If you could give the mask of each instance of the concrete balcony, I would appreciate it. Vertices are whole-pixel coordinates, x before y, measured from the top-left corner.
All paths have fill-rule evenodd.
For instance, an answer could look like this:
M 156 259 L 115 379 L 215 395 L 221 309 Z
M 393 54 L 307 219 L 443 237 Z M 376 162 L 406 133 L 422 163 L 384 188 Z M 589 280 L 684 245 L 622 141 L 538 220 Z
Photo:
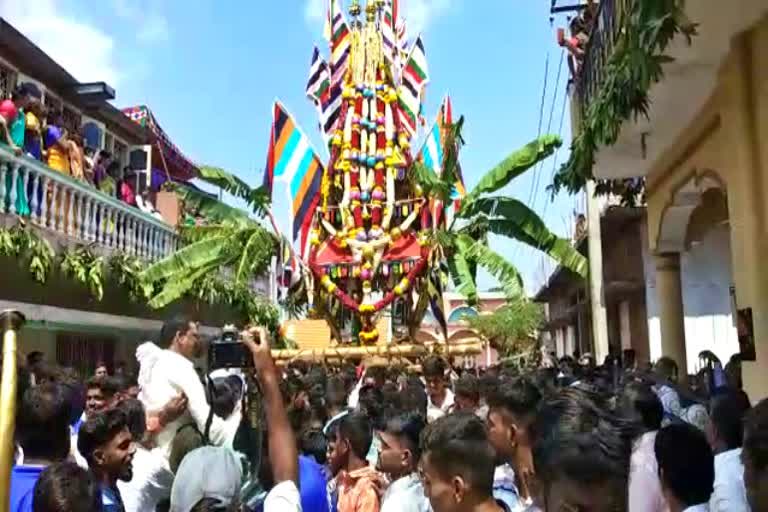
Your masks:
M 54 170 L 33 159 L 15 156 L 3 146 L 0 150 L 0 219 L 20 215 L 41 229 L 44 233 L 60 240 L 95 245 L 108 252 L 121 252 L 148 260 L 157 260 L 170 254 L 178 247 L 179 238 L 175 228 L 84 183 Z M 24 211 L 19 211 L 18 205 L 25 205 Z
M 728 54 L 734 37 L 753 26 L 768 13 L 768 4 L 763 0 L 740 0 L 734 4 L 709 0 L 690 0 L 686 2 L 687 17 L 697 25 L 698 34 L 690 46 L 682 35 L 674 40 L 665 53 L 675 59 L 664 67 L 665 74 L 662 80 L 651 87 L 649 119 L 642 118 L 626 121 L 623 125 L 616 143 L 612 146 L 598 149 L 594 175 L 600 178 L 620 178 L 646 176 L 653 165 L 690 126 L 715 92 L 721 66 Z M 574 92 L 575 107 L 584 112 L 605 81 L 605 68 L 623 25 L 621 16 L 635 0 L 601 0 L 597 20 L 590 38 Z

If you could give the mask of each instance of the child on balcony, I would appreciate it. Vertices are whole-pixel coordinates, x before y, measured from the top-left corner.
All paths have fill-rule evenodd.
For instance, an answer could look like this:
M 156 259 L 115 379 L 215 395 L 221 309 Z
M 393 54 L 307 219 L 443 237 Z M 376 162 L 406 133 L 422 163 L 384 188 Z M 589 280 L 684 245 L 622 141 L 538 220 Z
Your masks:
M 24 152 L 30 157 L 39 161 L 43 161 L 43 126 L 41 120 L 45 118 L 46 112 L 46 108 L 39 99 L 33 98 L 28 104 L 25 117 L 26 123 L 24 141 Z

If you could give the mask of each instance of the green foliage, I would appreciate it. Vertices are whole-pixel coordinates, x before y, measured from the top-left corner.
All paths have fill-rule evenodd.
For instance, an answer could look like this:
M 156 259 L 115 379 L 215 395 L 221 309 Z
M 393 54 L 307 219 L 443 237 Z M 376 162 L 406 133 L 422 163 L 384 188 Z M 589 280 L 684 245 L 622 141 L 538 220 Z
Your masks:
M 104 292 L 103 288 L 104 272 L 104 258 L 93 254 L 86 246 L 79 246 L 76 248 L 65 252 L 62 257 L 60 268 L 64 275 L 72 278 L 87 287 L 95 298 L 100 301 L 103 297 Z
M 573 139 L 569 160 L 558 170 L 550 187 L 553 195 L 564 189 L 573 194 L 579 192 L 588 180 L 593 178 L 593 168 L 598 147 L 613 145 L 617 140 L 622 124 L 631 119 L 648 116 L 650 101 L 648 94 L 651 86 L 664 78 L 663 65 L 673 60 L 665 52 L 673 38 L 680 33 L 690 42 L 696 31 L 696 27 L 685 15 L 684 0 L 628 0 L 622 3 L 626 8 L 624 15 L 618 22 L 617 37 L 613 50 L 604 66 L 602 80 L 597 86 L 597 92 L 583 111 L 578 135 Z M 629 179 L 625 180 L 598 180 L 597 193 L 612 193 L 621 196 L 626 205 L 634 205 L 636 198 L 644 194 L 644 180 Z
M 521 277 L 515 266 L 504 256 L 492 250 L 488 244 L 488 234 L 492 233 L 519 241 L 540 250 L 562 265 L 581 275 L 586 275 L 586 259 L 572 247 L 569 241 L 559 238 L 551 232 L 537 214 L 520 201 L 504 196 L 487 196 L 488 193 L 497 192 L 512 180 L 552 154 L 562 144 L 558 136 L 544 135 L 511 154 L 483 176 L 473 190 L 462 199 L 462 204 L 451 225 L 444 229 L 437 229 L 430 235 L 439 260 L 444 260 L 446 271 L 458 292 L 465 295 L 469 304 L 475 304 L 478 300 L 476 281 L 478 267 L 483 268 L 498 280 L 502 289 L 510 299 L 518 300 L 525 294 Z M 444 219 L 452 203 L 450 194 L 459 174 L 458 150 L 463 143 L 461 132 L 463 121 L 462 117 L 458 123 L 448 126 L 444 144 L 443 172 L 439 177 L 418 162 L 413 165 L 412 179 L 419 184 L 427 197 L 442 201 Z M 413 314 L 420 312 L 418 307 Z
M 525 172 L 554 153 L 554 151 L 562 145 L 561 139 L 555 135 L 545 135 L 532 141 L 519 150 L 515 151 L 486 173 L 472 190 L 465 197 L 464 204 L 469 205 L 483 194 L 497 191 L 507 185 L 511 180 Z
M 247 321 L 268 327 L 280 344 L 277 309 L 250 287 L 250 283 L 221 278 L 217 272 L 199 270 L 185 274 L 187 267 L 173 268 L 175 273 L 161 266 L 154 281 L 143 278 L 148 263 L 137 257 L 117 252 L 108 260 L 93 253 L 90 247 L 81 245 L 64 252 L 58 261 L 50 244 L 33 230 L 20 224 L 11 228 L 0 228 L 0 255 L 18 258 L 22 264 L 26 264 L 33 278 L 44 284 L 56 262 L 61 273 L 88 288 L 93 297 L 99 301 L 103 299 L 105 283 L 108 277 L 128 292 L 131 299 L 140 303 L 147 302 L 150 306 L 160 308 L 178 299 L 189 298 L 212 305 L 223 305 L 231 307 Z M 264 259 L 263 253 L 270 252 L 270 235 L 260 239 L 263 244 L 253 241 L 255 236 L 263 236 L 251 232 L 251 246 L 260 245 L 258 252 L 255 247 L 248 251 L 258 262 Z M 257 273 L 264 269 L 255 262 L 243 268 L 250 268 Z
M 474 317 L 466 317 L 468 324 L 493 345 L 503 357 L 533 353 L 536 349 L 536 332 L 541 326 L 544 319 L 542 306 L 526 299 L 519 300 L 511 301 L 489 314 L 484 314 Z
M 41 283 L 46 281 L 54 262 L 55 253 L 48 241 L 36 235 L 34 231 L 26 229 L 24 224 L 20 223 L 8 229 L 4 228 L 0 229 L 0 255 L 17 257 L 25 264 L 35 280 Z
M 199 177 L 205 181 L 221 188 L 234 196 L 244 200 L 249 206 L 253 213 L 260 216 L 264 214 L 269 206 L 270 202 L 268 191 L 262 186 L 256 188 L 252 188 L 245 182 L 233 174 L 229 173 L 218 167 L 206 166 L 202 166 L 199 170 Z

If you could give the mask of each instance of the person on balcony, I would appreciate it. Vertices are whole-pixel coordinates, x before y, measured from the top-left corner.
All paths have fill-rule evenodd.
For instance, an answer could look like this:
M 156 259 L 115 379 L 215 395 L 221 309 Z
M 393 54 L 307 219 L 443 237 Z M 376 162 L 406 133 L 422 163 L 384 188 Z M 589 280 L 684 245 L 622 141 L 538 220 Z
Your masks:
M 118 198 L 125 203 L 131 206 L 137 207 L 135 192 L 131 182 L 135 180 L 135 174 L 130 167 L 125 167 L 123 170 L 123 178 L 118 183 Z
M 71 134 L 67 143 L 68 156 L 70 163 L 70 170 L 72 177 L 81 180 L 85 180 L 84 167 L 84 156 L 82 146 L 82 138 L 77 134 Z
M 43 161 L 43 125 L 41 120 L 45 118 L 46 112 L 46 108 L 39 99 L 35 98 L 28 104 L 25 117 L 26 123 L 24 141 L 24 154 L 39 161 Z
M 63 121 L 61 112 L 49 112 L 45 141 L 47 152 L 47 163 L 50 168 L 65 174 L 70 175 L 69 148 L 68 150 L 66 129 L 62 125 Z

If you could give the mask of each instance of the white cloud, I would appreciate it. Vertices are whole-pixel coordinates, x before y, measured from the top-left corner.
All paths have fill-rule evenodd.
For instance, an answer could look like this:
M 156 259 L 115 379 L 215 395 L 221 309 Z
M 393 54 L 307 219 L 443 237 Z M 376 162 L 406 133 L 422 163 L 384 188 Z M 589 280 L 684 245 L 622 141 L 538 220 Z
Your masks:
M 409 37 L 413 37 L 420 32 L 424 31 L 435 18 L 446 14 L 459 5 L 460 0 L 400 0 L 400 16 L 406 20 Z M 320 27 L 318 31 L 322 29 L 328 3 L 328 0 L 306 0 L 304 12 L 305 18 L 310 25 Z M 349 0 L 341 2 L 345 10 L 348 6 Z
M 75 77 L 81 81 L 105 81 L 115 87 L 120 83 L 121 75 L 115 62 L 114 41 L 107 33 L 77 18 L 63 8 L 59 0 L 0 0 L 0 14 Z
M 458 6 L 459 0 L 402 0 L 400 4 L 401 12 L 401 17 L 405 18 L 409 37 L 414 37 L 419 33 L 424 31 L 435 18 L 447 14 L 452 9 Z
M 167 41 L 170 36 L 169 24 L 166 17 L 158 11 L 159 2 L 155 1 L 141 0 L 112 0 L 113 11 L 116 16 L 133 24 L 139 27 L 136 36 L 137 41 L 144 44 L 153 44 Z

